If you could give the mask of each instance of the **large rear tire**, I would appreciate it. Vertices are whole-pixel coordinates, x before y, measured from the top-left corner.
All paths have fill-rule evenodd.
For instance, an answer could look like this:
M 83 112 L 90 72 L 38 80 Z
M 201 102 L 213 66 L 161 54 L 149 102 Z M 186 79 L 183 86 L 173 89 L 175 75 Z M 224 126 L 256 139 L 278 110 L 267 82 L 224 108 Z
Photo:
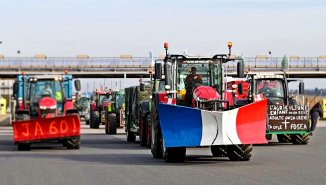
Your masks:
M 136 140 L 136 134 L 130 130 L 130 127 L 128 123 L 126 130 L 127 130 L 126 133 L 127 138 L 127 142 L 135 142 Z
M 252 145 L 244 144 L 246 145 L 229 145 L 227 146 L 227 150 L 228 156 L 231 161 L 249 161 L 252 155 L 251 153 L 252 151 Z
M 18 151 L 30 151 L 31 149 L 31 144 L 29 143 L 18 143 L 17 146 Z
M 146 132 L 147 140 L 146 138 L 147 142 L 147 147 L 150 148 L 151 148 L 151 116 L 149 113 L 146 118 L 147 122 L 147 128 Z
M 304 145 L 308 144 L 310 138 L 308 134 L 293 134 L 295 135 L 291 135 L 291 140 L 293 144 L 300 145 Z
M 116 122 L 116 114 L 114 113 L 109 113 L 107 121 L 105 125 L 105 130 L 106 134 L 112 135 L 117 133 Z
M 164 148 L 163 155 L 163 159 L 164 157 L 165 162 L 184 162 L 186 154 L 186 148 L 184 147 L 174 147 L 170 148 Z
M 151 152 L 154 158 L 162 158 L 163 156 L 163 152 L 162 135 L 161 130 L 159 124 L 159 119 L 156 111 L 156 114 L 154 116 L 156 117 L 155 120 L 152 121 L 156 122 L 152 124 L 151 127 Z
M 92 116 L 91 117 L 90 128 L 99 128 L 100 124 L 99 112 L 98 111 L 95 111 L 91 112 Z
M 141 147 L 142 146 L 147 146 L 147 126 L 146 115 L 144 118 L 140 115 L 139 115 L 140 116 L 139 123 L 140 131 L 139 138 Z
M 227 151 L 227 146 L 225 145 L 221 145 L 219 146 L 211 146 L 211 152 L 214 157 L 226 157 L 228 156 Z
M 277 136 L 279 143 L 290 143 L 291 141 L 291 136 L 290 135 L 282 134 L 278 134 Z

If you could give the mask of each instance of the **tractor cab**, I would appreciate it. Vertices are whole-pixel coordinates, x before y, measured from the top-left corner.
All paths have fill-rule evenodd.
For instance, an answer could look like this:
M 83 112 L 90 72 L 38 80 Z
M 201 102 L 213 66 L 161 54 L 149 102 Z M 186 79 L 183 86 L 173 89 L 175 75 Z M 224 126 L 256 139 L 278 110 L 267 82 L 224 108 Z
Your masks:
M 52 114 L 53 116 L 58 115 L 62 115 L 64 112 L 64 100 L 65 96 L 62 82 L 62 78 L 56 77 L 48 78 L 44 77 L 44 78 L 31 77 L 27 80 L 29 80 L 29 85 L 27 97 L 26 101 L 28 106 L 30 107 L 30 113 L 31 117 L 44 117 L 48 115 L 48 114 Z
M 171 98 L 176 99 L 176 104 L 191 107 L 200 107 L 198 108 L 213 110 L 228 109 L 229 105 L 228 101 L 223 101 L 229 98 L 226 93 L 226 88 L 224 82 L 224 69 L 223 64 L 230 61 L 234 62 L 243 63 L 242 58 L 238 58 L 227 55 L 216 55 L 212 57 L 188 57 L 181 55 L 167 55 L 164 64 L 164 77 L 165 91 L 177 93 L 171 94 Z

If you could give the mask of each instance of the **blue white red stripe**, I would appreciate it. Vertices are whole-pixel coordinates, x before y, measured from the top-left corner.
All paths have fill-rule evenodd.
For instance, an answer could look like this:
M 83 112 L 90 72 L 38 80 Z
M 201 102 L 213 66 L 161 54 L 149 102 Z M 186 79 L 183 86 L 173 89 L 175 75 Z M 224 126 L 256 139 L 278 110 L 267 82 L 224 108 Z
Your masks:
M 265 138 L 266 128 L 266 114 L 267 100 L 256 102 L 242 107 L 227 111 L 209 111 L 175 105 L 159 104 L 158 108 L 160 121 L 165 147 L 191 147 L 202 146 L 221 145 L 244 144 L 256 144 L 267 143 Z

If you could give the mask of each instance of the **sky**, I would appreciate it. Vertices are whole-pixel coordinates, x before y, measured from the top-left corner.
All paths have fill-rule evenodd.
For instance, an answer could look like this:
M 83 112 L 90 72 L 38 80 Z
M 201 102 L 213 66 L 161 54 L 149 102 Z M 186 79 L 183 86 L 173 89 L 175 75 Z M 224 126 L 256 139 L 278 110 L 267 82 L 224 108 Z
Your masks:
M 259 55 L 268 55 L 268 51 L 272 51 L 272 56 L 295 55 L 305 57 L 317 57 L 321 55 L 326 55 L 325 47 L 326 43 L 326 1 L 322 0 L 150 0 L 16 0 L 0 0 L 0 49 L 0 54 L 7 56 L 33 56 L 37 54 L 45 54 L 49 56 L 75 56 L 79 54 L 86 54 L 92 57 L 111 57 L 123 54 L 130 54 L 134 56 L 149 56 L 150 51 L 156 56 L 164 54 L 163 43 L 168 41 L 171 53 L 182 53 L 186 51 L 188 55 L 213 55 L 219 53 L 227 53 L 227 41 L 233 41 L 233 53 L 249 57 Z M 16 54 L 18 49 L 21 54 Z

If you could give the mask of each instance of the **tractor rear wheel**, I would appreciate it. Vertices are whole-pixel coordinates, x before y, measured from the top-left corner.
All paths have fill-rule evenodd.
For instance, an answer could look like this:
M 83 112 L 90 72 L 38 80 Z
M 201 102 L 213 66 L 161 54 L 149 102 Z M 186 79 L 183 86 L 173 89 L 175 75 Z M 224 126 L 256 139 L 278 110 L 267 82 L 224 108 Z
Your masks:
M 186 148 L 184 147 L 172 147 L 170 148 L 164 148 L 163 153 L 163 157 L 166 162 L 184 162 L 186 154 Z
M 68 139 L 63 142 L 63 146 L 67 148 L 68 149 L 80 149 L 80 138 L 78 137 L 74 138 L 72 138 Z
M 308 134 L 293 134 L 295 135 L 291 135 L 291 140 L 293 144 L 300 145 L 304 145 L 308 144 L 310 138 Z
M 139 126 L 140 131 L 139 138 L 141 147 L 142 146 L 147 146 L 147 126 L 146 115 L 143 119 L 140 114 Z
M 126 130 L 127 142 L 135 142 L 136 140 L 136 134 L 130 130 L 130 125 L 128 125 L 130 124 L 126 125 Z
M 279 143 L 290 143 L 291 141 L 291 136 L 290 135 L 282 134 L 278 134 L 277 136 Z
M 272 136 L 274 135 L 271 134 L 266 134 L 265 136 L 266 140 L 272 140 Z
M 147 139 L 146 139 L 147 141 L 147 145 L 145 145 L 149 148 L 151 148 L 151 116 L 149 113 L 146 118 L 147 124 L 146 133 Z
M 91 117 L 90 128 L 99 128 L 100 122 L 99 113 L 98 111 L 94 111 L 91 113 L 92 115 Z
M 29 143 L 18 143 L 18 145 L 17 146 L 19 147 L 17 147 L 18 151 L 30 151 L 31 149 L 31 144 Z
M 211 152 L 214 157 L 225 157 L 229 156 L 227 154 L 227 146 L 225 145 L 221 145 L 219 146 L 211 146 Z
M 163 156 L 163 142 L 161 130 L 159 126 L 159 121 L 157 113 L 157 111 L 155 115 L 153 115 L 157 118 L 154 121 L 156 122 L 151 125 L 151 152 L 154 158 L 162 158 Z
M 242 145 L 229 145 L 227 146 L 227 150 L 228 156 L 231 161 L 249 161 L 252 155 L 251 153 L 252 151 L 252 145 L 244 144 Z
M 117 133 L 116 122 L 116 114 L 114 113 L 109 113 L 107 121 L 105 125 L 105 133 L 111 135 L 115 134 Z

